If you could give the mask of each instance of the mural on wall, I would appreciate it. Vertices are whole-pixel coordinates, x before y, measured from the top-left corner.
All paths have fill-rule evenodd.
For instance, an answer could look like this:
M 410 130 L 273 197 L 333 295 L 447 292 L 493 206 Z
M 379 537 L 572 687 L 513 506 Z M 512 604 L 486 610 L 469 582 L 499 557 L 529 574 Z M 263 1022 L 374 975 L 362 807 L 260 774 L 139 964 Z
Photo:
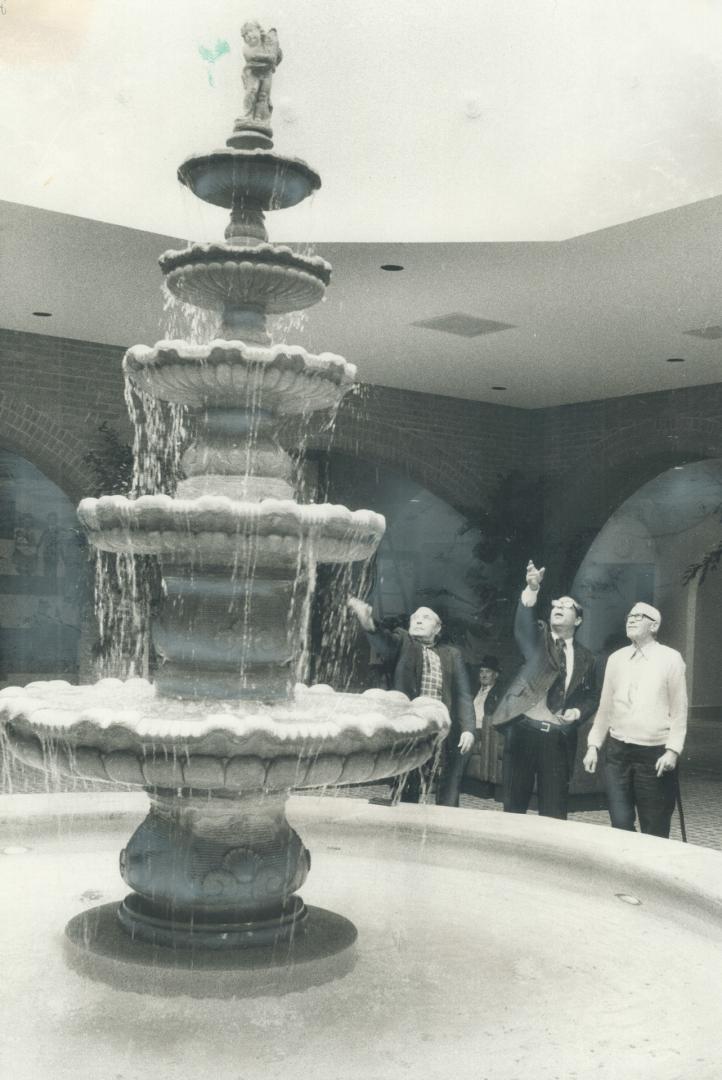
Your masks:
M 61 490 L 25 459 L 8 451 L 0 451 L 0 592 L 4 598 L 0 610 L 0 679 L 7 681 L 51 675 L 72 679 L 77 675 L 81 612 L 86 582 L 86 551 L 76 518 L 74 506 Z

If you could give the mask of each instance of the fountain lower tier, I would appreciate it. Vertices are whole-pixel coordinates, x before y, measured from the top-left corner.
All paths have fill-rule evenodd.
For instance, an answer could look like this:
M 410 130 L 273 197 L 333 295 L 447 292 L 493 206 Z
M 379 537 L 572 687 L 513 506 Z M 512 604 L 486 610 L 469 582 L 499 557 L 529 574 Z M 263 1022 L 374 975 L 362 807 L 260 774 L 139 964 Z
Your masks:
M 273 705 L 208 700 L 193 702 L 163 698 L 147 680 L 103 680 L 91 686 L 73 686 L 64 682 L 40 682 L 0 691 L 0 716 L 4 747 L 26 764 L 48 773 L 145 788 L 151 796 L 151 811 L 121 854 L 121 874 L 134 891 L 120 907 L 119 918 L 133 936 L 155 945 L 223 949 L 281 941 L 296 933 L 306 917 L 303 903 L 296 894 L 310 867 L 310 856 L 284 815 L 289 790 L 359 783 L 407 771 L 431 757 L 448 731 L 448 714 L 442 703 L 428 697 L 411 701 L 399 692 L 369 691 L 360 695 L 338 694 L 329 687 L 298 688 L 293 700 Z
M 448 716 L 444 705 L 432 698 L 409 699 L 397 691 L 370 690 L 360 694 L 339 693 L 326 686 L 297 686 L 290 700 L 271 703 L 216 699 L 182 701 L 161 695 L 147 679 L 103 679 L 94 685 L 73 686 L 59 679 L 0 690 L 0 718 L 10 750 L 28 765 L 59 774 L 139 787 L 247 793 L 366 782 L 405 771 L 429 757 L 437 741 L 448 729 Z

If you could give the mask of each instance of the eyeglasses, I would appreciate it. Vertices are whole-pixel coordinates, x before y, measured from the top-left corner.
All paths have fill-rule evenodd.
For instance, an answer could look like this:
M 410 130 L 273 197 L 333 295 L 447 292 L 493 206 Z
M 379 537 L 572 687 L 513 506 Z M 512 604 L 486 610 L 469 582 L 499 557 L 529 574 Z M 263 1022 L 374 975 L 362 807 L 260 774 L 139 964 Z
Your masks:
M 564 610 L 574 609 L 579 614 L 581 614 L 581 608 L 570 598 L 561 598 L 563 599 L 552 600 L 551 605 L 552 609 L 556 608 Z
M 650 622 L 654 621 L 651 617 L 644 613 L 629 613 L 627 617 L 627 621 L 637 621 L 643 619 L 648 619 Z

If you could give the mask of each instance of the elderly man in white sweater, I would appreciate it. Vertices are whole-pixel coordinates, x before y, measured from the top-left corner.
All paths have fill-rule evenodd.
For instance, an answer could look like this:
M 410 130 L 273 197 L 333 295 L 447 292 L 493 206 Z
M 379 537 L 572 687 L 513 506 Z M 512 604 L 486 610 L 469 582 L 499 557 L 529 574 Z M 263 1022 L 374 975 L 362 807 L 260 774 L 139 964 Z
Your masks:
M 590 774 L 596 770 L 599 750 L 606 739 L 606 783 L 611 824 L 616 828 L 634 831 L 636 810 L 641 832 L 668 838 L 677 789 L 677 762 L 685 742 L 687 717 L 687 698 L 684 661 L 680 653 L 656 640 L 661 620 L 661 613 L 651 605 L 640 602 L 634 605 L 627 617 L 626 633 L 631 644 L 613 653 L 607 664 L 598 712 L 589 735 L 584 767 Z

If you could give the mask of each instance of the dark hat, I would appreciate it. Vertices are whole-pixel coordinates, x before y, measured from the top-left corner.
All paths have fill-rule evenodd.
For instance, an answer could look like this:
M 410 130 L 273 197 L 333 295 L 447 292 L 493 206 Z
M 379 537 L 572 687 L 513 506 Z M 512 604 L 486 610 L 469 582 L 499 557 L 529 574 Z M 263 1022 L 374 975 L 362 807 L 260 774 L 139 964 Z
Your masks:
M 487 668 L 500 674 L 501 668 L 500 663 L 497 657 L 491 654 L 483 655 L 479 663 L 479 667 Z

